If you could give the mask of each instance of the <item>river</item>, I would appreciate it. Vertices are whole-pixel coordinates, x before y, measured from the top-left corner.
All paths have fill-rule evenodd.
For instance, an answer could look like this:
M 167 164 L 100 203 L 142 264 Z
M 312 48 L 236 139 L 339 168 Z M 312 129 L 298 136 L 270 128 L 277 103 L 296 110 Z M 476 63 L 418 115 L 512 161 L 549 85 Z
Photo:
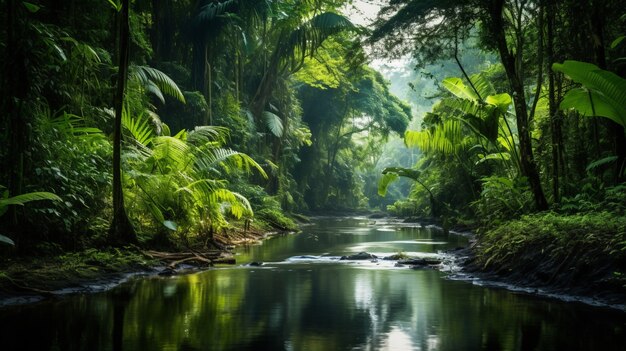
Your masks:
M 240 249 L 237 256 L 238 265 L 173 277 L 136 277 L 114 289 L 102 293 L 74 295 L 55 300 L 0 309 L 0 338 L 3 350 L 358 350 L 626 350 L 626 312 L 487 287 L 467 281 L 447 279 L 447 273 L 432 269 L 412 269 L 408 267 L 395 267 L 395 262 L 386 260 L 342 261 L 339 256 L 365 251 L 381 256 L 403 253 L 411 256 L 432 257 L 441 251 L 466 245 L 469 238 L 461 235 L 445 234 L 438 229 L 362 218 L 317 218 L 299 234 L 273 237 L 258 245 Z M 261 266 L 245 265 L 251 262 L 264 262 Z

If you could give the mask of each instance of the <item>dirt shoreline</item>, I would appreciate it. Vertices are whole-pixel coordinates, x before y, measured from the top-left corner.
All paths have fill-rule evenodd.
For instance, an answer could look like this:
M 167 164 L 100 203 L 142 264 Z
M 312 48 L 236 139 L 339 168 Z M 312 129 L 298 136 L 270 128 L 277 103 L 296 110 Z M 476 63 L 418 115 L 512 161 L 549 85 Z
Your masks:
M 539 264 L 532 267 L 513 264 L 496 270 L 491 268 L 487 269 L 482 265 L 477 258 L 481 253 L 479 245 L 475 245 L 448 253 L 456 257 L 460 270 L 451 274 L 450 279 L 466 281 L 470 283 L 493 288 L 504 289 L 515 292 L 546 298 L 570 302 L 577 302 L 589 305 L 614 309 L 626 312 L 626 289 L 606 280 L 606 270 L 586 276 L 587 280 L 575 281 L 570 281 L 555 279 L 547 282 L 538 278 L 546 275 L 546 266 Z
M 465 228 L 452 228 L 450 232 L 460 235 L 472 235 L 469 247 L 451 251 L 447 253 L 453 255 L 460 270 L 450 274 L 451 279 L 464 280 L 477 284 L 514 291 L 547 298 L 553 298 L 570 302 L 577 302 L 626 311 L 626 287 L 622 286 L 619 280 L 612 279 L 611 274 L 614 270 L 610 261 L 599 260 L 593 263 L 591 269 L 587 269 L 574 275 L 577 279 L 572 279 L 572 274 L 558 275 L 564 269 L 563 265 L 547 259 L 549 255 L 530 247 L 526 248 L 525 259 L 521 261 L 512 259 L 498 267 L 487 266 L 479 258 L 486 253 L 479 240 Z M 144 256 L 145 262 L 133 261 L 129 264 L 113 268 L 96 265 L 89 267 L 83 267 L 82 272 L 89 272 L 86 276 L 78 273 L 60 279 L 54 276 L 43 279 L 39 276 L 25 281 L 37 283 L 22 289 L 7 281 L 7 276 L 0 271 L 0 308 L 7 306 L 31 303 L 78 293 L 94 293 L 109 290 L 136 276 L 154 276 L 164 273 L 168 275 L 192 273 L 212 268 L 208 265 L 196 264 L 182 264 L 174 271 L 168 271 L 167 265 Z M 276 235 L 285 235 L 289 232 L 250 232 L 245 239 L 240 237 L 237 241 L 222 242 L 230 248 L 256 243 Z M 581 263 L 574 258 L 567 264 L 571 267 L 580 267 Z
M 80 293 L 95 293 L 110 290 L 134 277 L 150 277 L 159 275 L 166 276 L 187 274 L 212 269 L 214 266 L 201 261 L 192 262 L 188 261 L 178 264 L 173 267 L 167 262 L 150 257 L 145 251 L 138 248 L 130 250 L 104 249 L 121 252 L 117 257 L 127 259 L 127 263 L 112 265 L 107 262 L 99 262 L 95 260 L 87 259 L 80 263 L 76 269 L 69 269 L 61 264 L 61 257 L 48 257 L 28 262 L 29 258 L 13 263 L 13 268 L 9 262 L 0 272 L 0 308 L 33 303 Z M 238 247 L 257 243 L 277 235 L 287 235 L 294 232 L 280 231 L 251 231 L 244 237 L 238 236 L 236 240 L 227 240 L 223 238 L 219 242 L 226 248 L 222 251 L 227 254 L 232 254 L 232 249 Z M 89 252 L 100 253 L 107 251 L 95 250 Z

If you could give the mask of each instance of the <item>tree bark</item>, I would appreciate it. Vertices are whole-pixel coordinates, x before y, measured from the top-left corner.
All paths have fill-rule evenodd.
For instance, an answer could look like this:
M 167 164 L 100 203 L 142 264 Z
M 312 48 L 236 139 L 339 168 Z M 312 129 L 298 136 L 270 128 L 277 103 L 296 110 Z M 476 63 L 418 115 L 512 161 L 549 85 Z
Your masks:
M 522 63 L 520 59 L 523 48 L 519 39 L 514 52 L 509 50 L 505 34 L 505 28 L 502 17 L 505 0 L 493 0 L 489 2 L 490 26 L 490 31 L 497 44 L 498 51 L 508 79 L 512 93 L 517 122 L 521 163 L 521 169 L 523 176 L 527 177 L 533 195 L 536 208 L 541 211 L 549 209 L 543 190 L 533 155 L 528 118 L 528 111 L 526 103 L 522 74 Z
M 121 124 L 124 101 L 124 93 L 128 73 L 129 55 L 129 37 L 130 33 L 129 24 L 129 0 L 123 0 L 120 16 L 119 62 L 116 94 L 114 103 L 115 111 L 113 150 L 113 219 L 109 231 L 109 236 L 114 244 L 136 243 L 137 239 L 134 229 L 126 213 L 123 194 L 121 164 Z
M 592 7 L 591 22 L 594 53 L 596 64 L 602 69 L 607 70 L 606 53 L 604 42 L 604 26 L 603 19 L 605 16 L 602 12 L 605 5 L 603 0 L 595 1 Z M 614 121 L 607 119 L 603 119 L 606 127 L 613 140 L 613 151 L 617 157 L 615 165 L 614 178 L 615 184 L 624 181 L 624 177 L 623 170 L 626 163 L 626 139 L 624 127 Z
M 8 171 L 9 175 L 8 184 L 9 196 L 20 195 L 23 191 L 24 155 L 30 132 L 28 122 L 23 114 L 22 107 L 28 95 L 28 72 L 25 63 L 27 61 L 24 46 L 19 43 L 24 36 L 24 28 L 26 20 L 23 15 L 23 10 L 19 9 L 20 2 L 15 0 L 8 0 L 6 9 L 7 17 L 7 36 L 5 72 L 5 89 L 10 89 L 4 93 L 8 96 L 6 100 L 6 109 L 3 114 L 9 118 L 7 122 L 9 134 L 8 157 Z M 10 231 L 19 249 L 20 240 L 27 234 L 21 228 L 19 216 L 20 208 L 16 206 L 11 206 L 8 213 L 10 224 Z
M 549 109 L 552 148 L 552 188 L 554 203 L 560 202 L 560 176 L 559 171 L 560 167 L 559 163 L 563 142 L 560 138 L 561 133 L 560 119 L 560 115 L 557 104 L 555 88 L 555 74 L 551 68 L 555 61 L 554 54 L 554 23 L 556 10 L 553 0 L 547 0 L 546 12 L 547 20 L 547 40 L 546 51 L 547 55 L 548 81 Z

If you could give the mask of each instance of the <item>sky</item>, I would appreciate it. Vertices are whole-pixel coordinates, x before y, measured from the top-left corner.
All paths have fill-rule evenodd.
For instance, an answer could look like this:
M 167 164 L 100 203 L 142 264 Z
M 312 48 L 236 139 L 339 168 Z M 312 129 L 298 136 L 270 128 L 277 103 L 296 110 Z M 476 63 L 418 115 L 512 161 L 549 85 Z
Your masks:
M 345 15 L 355 24 L 367 27 L 369 27 L 375 19 L 380 9 L 386 1 L 378 0 L 354 0 L 352 5 L 349 5 L 345 11 Z M 369 65 L 378 70 L 387 78 L 395 71 L 406 71 L 407 69 L 411 69 L 410 58 L 406 57 L 395 59 L 382 59 L 374 57 Z
M 347 9 L 346 13 L 353 23 L 364 26 L 370 25 L 376 17 L 377 14 L 382 5 L 381 6 L 382 1 L 368 0 L 354 0 L 352 5 Z

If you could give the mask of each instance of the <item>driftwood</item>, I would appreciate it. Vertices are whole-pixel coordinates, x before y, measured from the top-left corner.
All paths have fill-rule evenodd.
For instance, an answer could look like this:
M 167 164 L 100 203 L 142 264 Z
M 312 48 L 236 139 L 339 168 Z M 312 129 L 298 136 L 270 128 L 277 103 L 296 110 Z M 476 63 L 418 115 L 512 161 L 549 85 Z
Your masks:
M 148 256 L 168 264 L 168 268 L 172 269 L 176 267 L 177 265 L 188 262 L 194 262 L 205 265 L 222 264 L 235 264 L 235 260 L 232 254 L 217 250 L 211 250 L 203 252 L 198 252 L 191 250 L 188 252 L 163 252 L 151 250 L 147 250 L 142 252 Z

